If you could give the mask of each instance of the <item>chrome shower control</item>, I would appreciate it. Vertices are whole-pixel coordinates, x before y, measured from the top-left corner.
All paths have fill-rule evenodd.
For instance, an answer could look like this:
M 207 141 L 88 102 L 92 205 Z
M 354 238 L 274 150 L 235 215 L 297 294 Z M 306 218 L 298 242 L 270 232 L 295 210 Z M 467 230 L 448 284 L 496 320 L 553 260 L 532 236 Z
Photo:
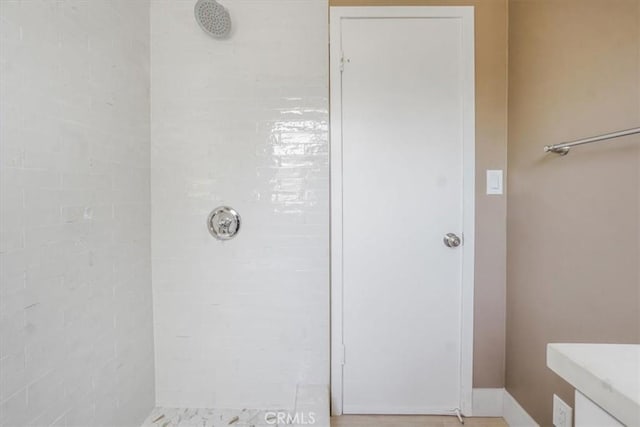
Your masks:
M 447 247 L 453 248 L 457 247 L 461 244 L 461 240 L 458 236 L 453 233 L 447 233 L 443 239 L 444 243 Z
M 220 240 L 228 240 L 234 237 L 239 232 L 240 226 L 240 215 L 233 209 L 225 206 L 221 206 L 213 210 L 208 217 L 207 224 L 209 231 L 214 237 Z

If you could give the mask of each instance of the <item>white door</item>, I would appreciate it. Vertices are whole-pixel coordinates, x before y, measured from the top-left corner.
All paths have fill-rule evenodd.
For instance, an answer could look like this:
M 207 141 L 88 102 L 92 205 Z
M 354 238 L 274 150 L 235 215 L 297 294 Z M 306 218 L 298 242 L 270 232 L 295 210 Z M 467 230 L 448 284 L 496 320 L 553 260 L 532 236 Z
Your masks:
M 465 245 L 469 245 L 469 231 L 465 229 L 465 209 L 472 209 L 464 195 L 473 192 L 473 176 L 465 181 L 465 161 L 465 156 L 473 156 L 473 119 L 465 116 L 473 112 L 473 85 L 468 83 L 470 66 L 473 75 L 473 49 L 465 45 L 465 21 L 459 17 L 400 17 L 343 19 L 339 21 L 342 64 L 340 88 L 341 116 L 342 341 L 344 346 L 342 401 L 344 413 L 381 414 L 448 414 L 462 409 L 463 365 L 463 265 L 466 260 Z M 443 238 L 452 232 L 447 243 Z

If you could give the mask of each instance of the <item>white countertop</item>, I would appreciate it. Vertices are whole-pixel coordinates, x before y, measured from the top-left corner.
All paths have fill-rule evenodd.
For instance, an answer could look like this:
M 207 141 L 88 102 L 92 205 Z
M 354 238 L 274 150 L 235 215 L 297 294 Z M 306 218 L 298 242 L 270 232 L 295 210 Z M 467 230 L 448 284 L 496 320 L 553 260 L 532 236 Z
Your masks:
M 575 388 L 624 424 L 630 427 L 640 427 L 640 345 L 614 344 L 558 344 L 547 345 L 547 366 Z

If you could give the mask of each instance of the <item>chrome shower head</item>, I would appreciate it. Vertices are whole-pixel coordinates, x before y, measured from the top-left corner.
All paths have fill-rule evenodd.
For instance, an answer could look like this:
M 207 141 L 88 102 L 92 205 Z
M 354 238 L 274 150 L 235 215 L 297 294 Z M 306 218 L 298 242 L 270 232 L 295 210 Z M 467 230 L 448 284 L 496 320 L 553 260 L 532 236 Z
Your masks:
M 206 33 L 215 38 L 223 38 L 229 35 L 231 28 L 231 21 L 230 16 L 227 10 L 215 0 L 198 0 L 195 5 L 194 11 L 196 20 L 200 26 Z

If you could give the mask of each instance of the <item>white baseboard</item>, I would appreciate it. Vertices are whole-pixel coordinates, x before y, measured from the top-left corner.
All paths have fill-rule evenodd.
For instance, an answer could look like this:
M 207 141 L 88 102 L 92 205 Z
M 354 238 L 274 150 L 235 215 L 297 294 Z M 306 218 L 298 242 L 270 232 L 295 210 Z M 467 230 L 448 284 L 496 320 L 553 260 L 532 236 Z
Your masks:
M 503 410 L 502 416 L 510 427 L 540 427 L 535 421 L 510 394 L 505 389 L 504 393 Z
M 510 427 L 540 427 L 535 421 L 510 394 L 503 388 L 476 388 L 472 390 L 472 413 L 466 415 L 473 417 L 503 417 Z
M 503 417 L 503 406 L 505 390 L 502 388 L 475 388 L 472 392 L 472 416 L 477 417 Z
M 503 417 L 510 427 L 540 427 L 535 421 L 510 394 L 503 388 L 474 388 L 472 396 L 472 417 Z

